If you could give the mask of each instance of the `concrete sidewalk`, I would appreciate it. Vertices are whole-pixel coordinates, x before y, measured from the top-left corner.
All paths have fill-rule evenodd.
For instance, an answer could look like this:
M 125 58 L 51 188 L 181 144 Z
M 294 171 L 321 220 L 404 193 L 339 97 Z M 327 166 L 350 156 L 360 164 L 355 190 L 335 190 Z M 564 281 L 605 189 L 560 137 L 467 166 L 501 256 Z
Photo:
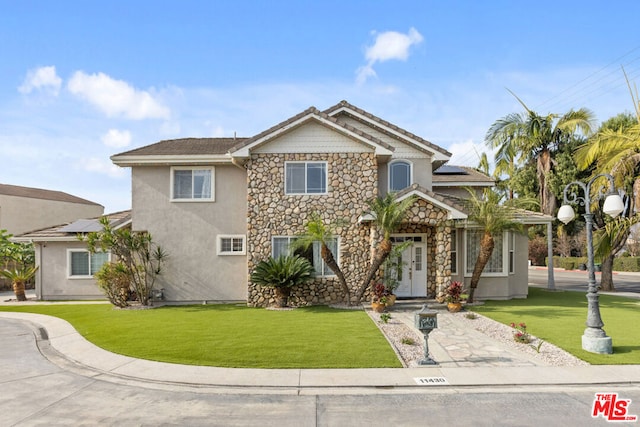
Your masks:
M 299 393 L 358 389 L 362 392 L 380 389 L 412 389 L 437 386 L 441 387 L 496 386 L 640 384 L 640 365 L 561 367 L 546 366 L 525 353 L 520 353 L 477 331 L 465 327 L 446 311 L 438 315 L 439 328 L 431 334 L 429 342 L 432 356 L 439 365 L 401 369 L 248 369 L 193 366 L 156 362 L 118 355 L 104 350 L 88 342 L 68 323 L 61 319 L 44 315 L 25 313 L 0 312 L 0 321 L 21 321 L 30 325 L 40 349 L 51 346 L 49 352 L 41 351 L 53 362 L 97 379 L 135 384 L 151 387 L 223 388 L 244 393 L 258 392 Z M 415 309 L 409 306 L 406 310 L 396 310 L 393 316 L 411 326 Z M 0 296 L 0 304 L 7 304 L 5 294 Z

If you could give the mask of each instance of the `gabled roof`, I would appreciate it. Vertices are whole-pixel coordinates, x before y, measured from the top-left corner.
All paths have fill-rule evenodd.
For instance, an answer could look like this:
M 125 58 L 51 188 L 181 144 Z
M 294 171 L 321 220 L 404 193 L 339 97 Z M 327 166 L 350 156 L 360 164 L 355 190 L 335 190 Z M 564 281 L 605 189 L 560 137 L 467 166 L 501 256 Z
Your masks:
M 396 199 L 400 201 L 412 196 L 416 196 L 431 203 L 432 204 L 441 208 L 449 212 L 448 219 L 466 219 L 468 216 L 465 210 L 464 204 L 459 202 L 458 199 L 441 195 L 428 190 L 422 187 L 417 184 L 413 184 L 396 194 Z
M 26 187 L 4 184 L 0 184 L 0 195 L 37 199 L 48 200 L 62 202 L 101 206 L 100 204 L 66 193 L 62 192 L 36 188 Z
M 448 161 L 453 155 L 448 151 L 412 133 L 359 108 L 344 100 L 324 111 L 328 115 L 333 117 L 341 114 L 345 114 L 353 118 L 370 126 L 383 133 L 399 139 L 419 150 L 432 155 L 433 157 L 432 162 L 441 163 Z
M 111 225 L 116 229 L 121 228 L 131 223 L 131 210 L 126 210 L 105 215 L 101 217 L 97 217 L 89 219 L 84 219 L 76 221 L 25 233 L 13 237 L 12 240 L 21 241 L 47 242 L 50 241 L 77 241 L 77 236 L 84 233 L 79 231 L 81 225 L 85 231 L 100 230 L 101 228 L 99 223 L 100 219 L 104 217 L 108 218 Z
M 483 186 L 490 187 L 495 185 L 495 180 L 487 175 L 473 168 L 465 166 L 455 166 L 446 164 L 433 172 L 432 179 L 432 183 L 433 187 L 456 186 Z
M 392 146 L 354 127 L 339 121 L 314 107 L 311 107 L 306 110 L 252 137 L 247 139 L 230 149 L 230 154 L 234 157 L 238 157 L 245 158 L 249 156 L 250 150 L 284 134 L 308 122 L 313 121 L 320 123 L 342 134 L 350 137 L 364 144 L 374 148 L 377 155 L 390 156 L 394 150 Z
M 228 153 L 229 149 L 240 142 L 248 138 L 237 138 L 184 138 L 180 139 L 166 140 L 111 156 L 111 160 L 117 165 L 122 166 L 129 166 L 143 164 L 165 164 L 178 160 L 182 163 L 188 164 L 226 162 L 231 162 Z

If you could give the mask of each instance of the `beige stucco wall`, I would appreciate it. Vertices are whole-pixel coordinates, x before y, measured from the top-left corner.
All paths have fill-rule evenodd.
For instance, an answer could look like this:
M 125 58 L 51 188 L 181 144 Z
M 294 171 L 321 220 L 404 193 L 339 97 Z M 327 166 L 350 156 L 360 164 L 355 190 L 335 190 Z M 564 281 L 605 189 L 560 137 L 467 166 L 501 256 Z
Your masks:
M 171 168 L 167 166 L 132 167 L 132 230 L 149 231 L 154 241 L 163 247 L 169 255 L 164 270 L 158 280 L 157 289 L 164 288 L 165 300 L 177 302 L 227 301 L 245 300 L 247 291 L 246 255 L 217 255 L 217 235 L 246 235 L 247 201 L 246 174 L 244 170 L 232 165 L 215 165 L 215 202 L 171 202 Z
M 90 279 L 68 278 L 68 249 L 86 249 L 86 244 L 82 242 L 79 241 L 75 242 L 55 242 L 35 243 L 36 257 L 36 264 L 40 266 L 35 278 L 35 286 L 37 297 L 44 300 L 57 300 L 74 299 L 78 300 L 87 299 L 104 299 L 104 296 L 96 284 L 95 279 Z
M 528 294 L 528 238 L 526 234 L 515 234 L 515 242 L 514 273 L 508 273 L 503 276 L 493 276 L 483 275 L 480 280 L 476 289 L 476 299 L 481 300 L 499 300 L 517 298 L 525 298 Z M 466 290 L 468 289 L 471 277 L 468 275 L 464 274 L 464 258 L 466 255 L 466 250 L 464 246 L 463 229 L 457 229 L 458 267 L 458 274 L 452 276 L 451 280 L 464 281 Z M 508 269 L 508 263 L 504 267 Z
M 378 168 L 378 173 L 379 179 L 378 188 L 379 194 L 383 196 L 387 193 L 389 186 L 389 175 L 388 171 L 390 163 L 395 160 L 408 160 L 412 165 L 412 176 L 413 180 L 412 184 L 416 183 L 427 190 L 431 191 L 432 187 L 432 171 L 431 158 L 400 158 L 394 153 L 393 157 L 388 163 L 380 164 Z
M 103 215 L 104 209 L 102 205 L 97 205 L 63 202 L 59 201 L 0 195 L 0 229 L 6 229 L 10 233 L 15 235 L 67 223 L 80 219 L 97 217 Z

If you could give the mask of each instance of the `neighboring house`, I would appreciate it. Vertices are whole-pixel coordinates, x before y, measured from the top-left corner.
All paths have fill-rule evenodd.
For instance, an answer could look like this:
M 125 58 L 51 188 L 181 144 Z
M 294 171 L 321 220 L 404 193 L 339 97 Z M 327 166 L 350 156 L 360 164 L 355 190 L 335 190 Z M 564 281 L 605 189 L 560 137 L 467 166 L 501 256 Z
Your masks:
M 36 263 L 39 267 L 35 277 L 35 288 L 37 299 L 44 300 L 77 299 L 99 299 L 104 298 L 104 294 L 99 289 L 93 276 L 105 262 L 110 261 L 110 254 L 100 252 L 92 254 L 87 250 L 87 244 L 79 238 L 87 233 L 101 230 L 100 217 L 81 219 L 68 223 L 26 233 L 15 237 L 14 240 L 34 243 Z M 123 211 L 106 215 L 114 229 L 129 227 L 131 223 L 131 211 Z
M 5 229 L 11 234 L 16 235 L 34 230 L 52 226 L 82 218 L 90 218 L 102 215 L 104 211 L 104 207 L 96 203 L 62 192 L 4 184 L 0 184 L 0 230 Z
M 324 111 L 311 108 L 251 138 L 192 138 L 163 141 L 112 156 L 115 165 L 132 168 L 132 229 L 151 233 L 155 241 L 167 250 L 169 257 L 159 281 L 166 299 L 173 302 L 218 301 L 244 301 L 253 306 L 265 306 L 273 301 L 272 291 L 250 283 L 249 276 L 255 265 L 265 258 L 291 252 L 288 245 L 302 232 L 311 212 L 318 212 L 326 222 L 342 221 L 342 226 L 330 244 L 350 286 L 354 288 L 361 284 L 369 264 L 376 233 L 367 214 L 367 201 L 393 190 L 399 198 L 417 196 L 406 223 L 393 238 L 395 242 L 412 241 L 413 245 L 404 251 L 405 266 L 400 275 L 401 284 L 396 293 L 401 297 L 432 297 L 440 295 L 451 280 L 469 280 L 479 247 L 479 234 L 468 221 L 461 198 L 467 194 L 461 187 L 470 186 L 478 190 L 494 184 L 490 178 L 472 169 L 445 165 L 452 155 L 447 150 L 343 101 Z M 477 297 L 502 299 L 526 296 L 528 287 L 528 240 L 526 236 L 506 233 L 496 243 L 496 248 L 477 291 Z M 317 279 L 294 293 L 301 303 L 318 304 L 337 302 L 343 298 L 336 279 L 320 258 L 318 244 L 304 254 L 315 266 Z M 523 212 L 522 221 L 528 224 L 548 223 L 552 218 Z

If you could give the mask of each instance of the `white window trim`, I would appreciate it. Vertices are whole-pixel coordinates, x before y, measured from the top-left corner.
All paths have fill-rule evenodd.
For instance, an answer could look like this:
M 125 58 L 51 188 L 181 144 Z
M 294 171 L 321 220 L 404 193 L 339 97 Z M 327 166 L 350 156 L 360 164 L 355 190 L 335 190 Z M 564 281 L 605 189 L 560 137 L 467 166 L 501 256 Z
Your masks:
M 393 164 L 401 162 L 409 164 L 409 187 L 414 183 L 414 176 L 413 178 L 414 171 L 414 167 L 413 162 L 407 159 L 394 159 L 388 163 L 387 168 L 387 191 L 391 192 L 391 185 L 391 168 Z M 400 191 L 399 189 L 394 191 Z
M 503 241 L 502 272 L 498 273 L 490 273 L 483 271 L 480 277 L 506 277 L 509 275 L 508 270 L 508 238 L 509 232 L 503 232 Z M 467 243 L 467 231 L 475 231 L 478 229 L 469 228 L 464 231 L 463 243 L 464 259 L 464 268 L 463 272 L 465 278 L 472 276 L 472 273 L 467 273 L 469 262 L 468 258 Z
M 284 189 L 285 195 L 308 195 L 313 196 L 328 195 L 328 182 L 329 170 L 327 161 L 285 161 L 284 172 Z M 307 176 L 306 165 L 309 164 L 325 164 L 325 181 L 324 185 L 325 191 L 321 193 L 307 193 Z M 305 164 L 305 192 L 287 192 L 287 164 Z
M 89 267 L 91 264 L 91 258 L 92 254 L 86 249 L 79 248 L 67 249 L 67 279 L 73 280 L 78 279 L 92 279 L 95 277 L 92 275 L 71 275 L 72 270 L 71 261 L 71 253 L 75 253 L 80 252 L 89 254 Z M 108 257 L 106 262 L 111 262 L 111 252 L 107 252 Z
M 459 234 L 457 229 L 452 230 L 452 231 L 451 245 L 455 244 L 455 250 L 450 250 L 450 253 L 455 253 L 456 257 L 455 262 L 451 260 L 451 275 L 457 275 L 459 270 L 458 269 L 460 254 L 458 239 Z
M 225 256 L 230 255 L 230 256 L 239 255 L 246 255 L 246 235 L 217 235 L 217 255 L 221 256 Z M 242 239 L 242 251 L 222 251 L 222 239 Z
M 509 241 L 508 254 L 509 258 L 508 259 L 508 270 L 510 275 L 514 275 L 516 267 L 515 249 L 516 243 L 516 232 L 509 232 Z
M 273 235 L 271 239 L 271 256 L 273 256 L 274 244 L 274 240 L 277 238 L 285 238 L 289 239 L 289 245 L 291 244 L 291 240 L 298 238 L 300 236 L 277 235 Z M 333 254 L 335 258 L 336 263 L 340 266 L 340 240 L 341 242 L 340 236 L 335 236 L 337 249 L 336 253 Z M 321 278 L 335 278 L 337 277 L 333 271 L 327 266 L 327 270 L 330 274 L 324 274 L 318 273 L 314 275 L 314 277 Z
M 172 166 L 170 174 L 170 202 L 186 203 L 190 203 L 215 202 L 215 167 L 213 166 L 200 167 L 196 166 Z M 188 170 L 192 171 L 197 170 L 209 170 L 211 173 L 211 198 L 180 198 L 176 199 L 174 196 L 174 180 L 175 172 L 180 170 Z

